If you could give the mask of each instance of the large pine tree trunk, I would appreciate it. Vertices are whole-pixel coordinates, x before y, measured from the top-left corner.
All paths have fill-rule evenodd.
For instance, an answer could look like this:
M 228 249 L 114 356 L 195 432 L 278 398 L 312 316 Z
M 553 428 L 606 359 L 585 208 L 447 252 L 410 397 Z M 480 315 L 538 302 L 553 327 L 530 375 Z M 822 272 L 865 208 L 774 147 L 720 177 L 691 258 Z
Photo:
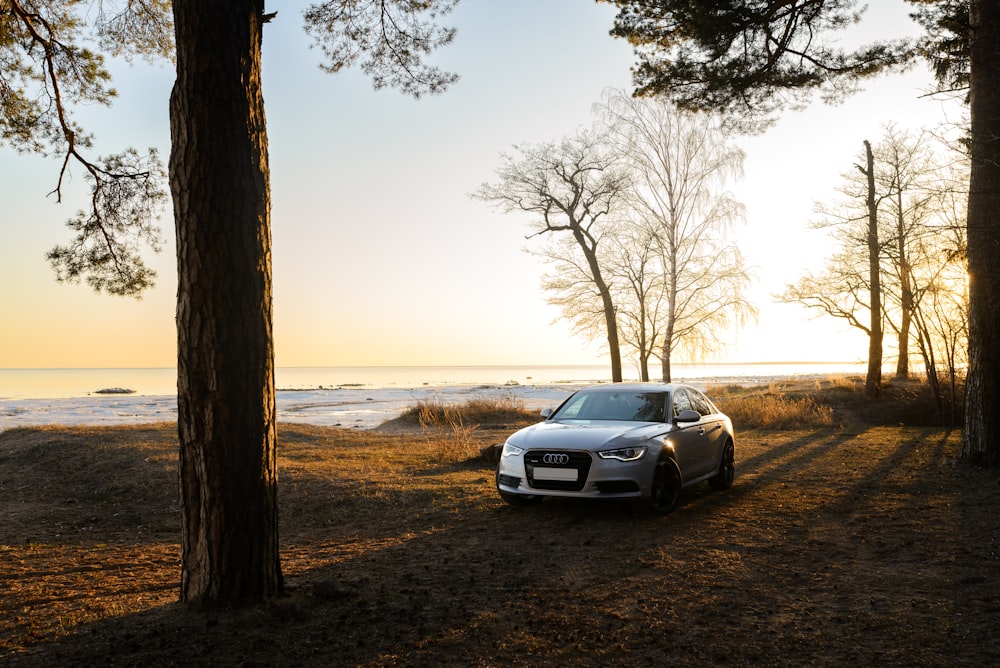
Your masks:
M 174 0 L 178 72 L 170 102 L 171 145 L 170 178 L 175 217 L 178 261 L 178 406 L 182 532 L 181 601 L 205 605 L 250 605 L 282 590 L 278 543 L 275 401 L 273 371 L 270 211 L 266 133 L 260 74 L 262 0 Z
M 1000 268 L 1000 140 L 1000 43 L 1000 3 L 990 0 L 973 0 L 970 5 L 971 33 L 970 53 L 971 63 L 970 99 L 972 160 L 967 222 L 970 320 L 969 369 L 966 388 L 966 415 L 963 458 L 1000 467 Z

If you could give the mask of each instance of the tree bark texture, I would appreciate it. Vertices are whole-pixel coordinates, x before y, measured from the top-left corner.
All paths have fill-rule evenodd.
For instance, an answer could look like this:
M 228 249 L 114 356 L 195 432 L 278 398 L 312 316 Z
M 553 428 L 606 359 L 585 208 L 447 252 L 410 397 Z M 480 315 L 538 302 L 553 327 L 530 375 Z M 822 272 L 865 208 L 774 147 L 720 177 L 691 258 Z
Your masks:
M 673 322 L 672 317 L 668 325 L 668 330 L 664 338 L 664 343 L 662 348 L 661 363 L 661 382 L 668 383 L 672 382 L 671 354 L 672 344 L 672 334 Z
M 276 438 L 273 347 L 269 178 L 264 108 L 261 87 L 261 37 L 263 0 L 174 0 L 178 75 L 170 99 L 171 152 L 170 181 L 175 217 L 178 265 L 177 325 L 178 331 L 178 410 L 182 528 L 181 601 L 208 606 L 253 604 L 282 591 L 282 578 L 278 549 Z
M 880 245 L 879 240 L 874 168 L 874 158 L 870 142 L 864 141 L 866 157 L 868 230 L 867 241 L 869 256 L 870 314 L 868 365 L 865 384 L 865 394 L 869 397 L 875 397 L 880 393 L 882 378 L 883 340 L 882 319 L 882 296 L 880 274 Z
M 601 297 L 606 326 L 612 375 L 612 382 L 622 382 L 623 377 L 620 345 L 617 322 L 617 316 L 610 290 L 605 280 L 597 257 L 596 242 L 587 238 L 578 223 L 571 227 L 576 241 L 584 254 L 591 272 L 594 283 Z
M 662 350 L 661 365 L 661 380 L 665 383 L 672 383 L 672 378 L 671 358 L 674 345 L 674 334 L 677 310 L 678 281 L 677 258 L 677 244 L 671 243 L 669 252 L 668 297 L 668 314 Z
M 970 312 L 969 367 L 966 388 L 966 410 L 963 455 L 967 460 L 1000 467 L 1000 3 L 993 0 L 972 0 L 970 7 L 970 60 L 971 170 L 967 225 L 968 236 L 969 308 Z
M 912 270 L 909 260 L 909 251 L 907 241 L 906 223 L 904 215 L 902 190 L 896 192 L 897 202 L 896 210 L 897 216 L 897 263 L 900 280 L 900 299 L 901 303 L 900 324 L 898 336 L 898 355 L 895 379 L 900 380 L 909 378 L 909 341 L 911 333 L 912 317 L 914 306 L 912 283 L 911 278 Z

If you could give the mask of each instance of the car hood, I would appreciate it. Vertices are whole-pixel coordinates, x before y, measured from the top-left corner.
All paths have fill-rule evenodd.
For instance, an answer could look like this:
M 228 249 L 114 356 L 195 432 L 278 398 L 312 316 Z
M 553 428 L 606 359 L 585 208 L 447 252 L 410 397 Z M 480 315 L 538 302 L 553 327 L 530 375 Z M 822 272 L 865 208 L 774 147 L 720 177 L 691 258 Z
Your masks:
M 524 449 L 545 449 L 549 448 L 583 450 L 597 450 L 612 447 L 622 447 L 638 442 L 645 441 L 671 430 L 671 425 L 661 423 L 598 421 L 583 421 L 575 420 L 570 422 L 548 421 L 536 424 L 518 431 L 507 440 L 511 444 Z

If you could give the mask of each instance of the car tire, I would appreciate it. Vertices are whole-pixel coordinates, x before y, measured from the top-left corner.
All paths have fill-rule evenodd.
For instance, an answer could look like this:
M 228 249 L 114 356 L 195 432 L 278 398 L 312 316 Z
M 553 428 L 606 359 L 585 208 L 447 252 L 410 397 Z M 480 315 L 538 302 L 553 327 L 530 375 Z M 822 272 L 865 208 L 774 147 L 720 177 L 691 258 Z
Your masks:
M 723 451 L 718 472 L 708 480 L 709 484 L 713 489 L 720 490 L 725 490 L 731 488 L 733 484 L 735 473 L 735 460 L 734 445 L 731 440 L 726 442 Z
M 682 483 L 680 473 L 674 461 L 669 459 L 664 459 L 657 463 L 653 478 L 649 501 L 650 505 L 655 512 L 665 514 L 672 512 L 676 507 L 680 497 Z
M 499 487 L 499 471 L 497 471 L 495 479 L 496 483 L 497 491 L 501 499 L 507 504 L 513 506 L 528 506 L 535 505 L 541 502 L 544 497 L 537 495 L 518 494 L 502 491 Z

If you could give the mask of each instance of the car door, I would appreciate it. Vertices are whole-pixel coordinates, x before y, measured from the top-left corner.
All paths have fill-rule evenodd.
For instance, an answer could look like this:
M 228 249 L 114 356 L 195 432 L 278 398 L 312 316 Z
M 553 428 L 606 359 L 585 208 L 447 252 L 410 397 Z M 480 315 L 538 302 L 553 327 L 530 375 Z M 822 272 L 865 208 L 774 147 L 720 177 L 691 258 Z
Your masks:
M 699 433 L 703 441 L 701 448 L 704 456 L 705 473 L 714 472 L 718 465 L 727 436 L 724 426 L 724 417 L 718 411 L 709 399 L 697 390 L 689 389 L 688 394 L 694 410 L 698 411 L 702 416 Z
M 673 402 L 672 412 L 675 428 L 670 434 L 678 464 L 684 481 L 693 480 L 705 474 L 707 463 L 704 432 L 701 420 L 694 422 L 677 422 L 676 417 L 686 410 L 696 410 L 686 389 L 678 388 L 673 393 Z

